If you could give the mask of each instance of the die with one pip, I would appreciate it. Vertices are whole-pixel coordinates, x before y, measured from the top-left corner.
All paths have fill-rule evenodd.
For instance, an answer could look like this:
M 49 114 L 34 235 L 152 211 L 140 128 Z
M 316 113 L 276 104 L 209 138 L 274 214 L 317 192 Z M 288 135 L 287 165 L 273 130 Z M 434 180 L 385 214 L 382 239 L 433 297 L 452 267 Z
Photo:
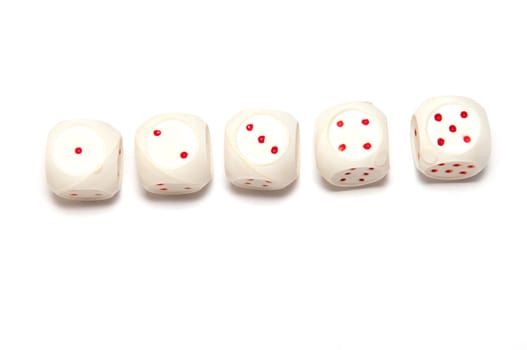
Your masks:
M 110 199 L 119 191 L 121 185 L 122 153 L 122 139 L 120 133 L 110 125 L 104 122 L 92 120 L 69 120 L 58 124 L 49 133 L 46 151 L 46 175 L 49 188 L 58 196 L 67 199 L 83 201 Z

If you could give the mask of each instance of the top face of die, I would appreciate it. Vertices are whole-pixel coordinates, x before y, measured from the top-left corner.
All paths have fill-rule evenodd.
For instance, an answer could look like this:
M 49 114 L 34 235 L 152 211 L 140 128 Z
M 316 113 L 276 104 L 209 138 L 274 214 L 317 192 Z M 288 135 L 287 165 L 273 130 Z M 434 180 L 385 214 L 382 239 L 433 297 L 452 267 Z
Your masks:
M 386 159 L 388 139 L 386 116 L 370 102 L 352 102 L 335 106 L 323 112 L 317 120 L 316 130 L 317 144 L 317 152 L 319 161 L 325 162 L 322 156 L 324 152 L 331 151 L 338 155 L 334 162 L 350 162 L 363 161 L 375 159 L 380 156 L 379 161 L 383 164 Z
M 198 145 L 197 136 L 192 128 L 187 124 L 179 120 L 171 119 L 167 119 L 151 125 L 151 132 L 147 134 L 146 143 L 146 149 L 152 160 L 155 164 L 163 168 L 174 169 L 179 168 L 190 162 L 197 152 Z
M 420 138 L 422 142 L 429 142 L 437 151 L 453 154 L 461 154 L 469 152 L 477 145 L 481 138 L 488 139 L 489 128 L 486 114 L 482 107 L 474 101 L 465 97 L 449 96 L 432 98 L 426 101 L 420 107 L 415 114 L 420 130 Z M 417 130 L 412 131 L 417 135 Z
M 231 118 L 227 124 L 225 130 L 225 135 L 226 145 L 231 149 L 235 151 L 237 155 L 247 163 L 259 166 L 266 166 L 274 164 L 293 155 L 297 156 L 297 146 L 298 124 L 294 117 L 285 112 L 269 109 L 247 109 L 241 111 Z
M 382 124 L 375 114 L 360 108 L 352 107 L 337 114 L 330 122 L 327 130 L 329 143 L 336 153 L 351 160 L 356 160 L 365 158 L 376 152 L 381 144 L 383 136 Z
M 464 153 L 474 146 L 478 141 L 480 134 L 480 117 L 475 109 L 468 105 L 446 104 L 437 107 L 431 112 L 427 123 L 426 130 L 429 138 L 436 147 L 446 152 L 457 153 Z
M 189 164 L 196 157 L 200 150 L 200 145 L 198 131 L 204 128 L 204 124 L 200 118 L 183 114 L 172 113 L 168 114 L 159 115 L 150 119 L 138 129 L 137 136 L 137 141 L 140 146 L 148 155 L 153 164 L 160 168 L 175 170 Z
M 101 167 L 105 159 L 104 140 L 91 125 L 83 125 L 82 123 L 62 130 L 55 138 L 51 156 L 56 167 L 66 174 L 74 176 L 79 176 L 95 172 Z
M 110 125 L 104 122 L 95 120 L 76 119 L 64 121 L 55 126 L 51 131 L 48 138 L 47 151 L 47 166 L 48 170 L 54 169 L 53 172 L 59 172 L 64 175 L 76 177 L 97 173 L 104 165 L 107 160 L 110 153 L 120 148 L 121 138 L 120 133 Z
M 257 114 L 248 117 L 240 124 L 236 133 L 236 144 L 239 151 L 249 162 L 260 165 L 272 163 L 280 159 L 289 145 L 289 135 L 285 125 L 279 119 L 272 115 L 266 114 Z

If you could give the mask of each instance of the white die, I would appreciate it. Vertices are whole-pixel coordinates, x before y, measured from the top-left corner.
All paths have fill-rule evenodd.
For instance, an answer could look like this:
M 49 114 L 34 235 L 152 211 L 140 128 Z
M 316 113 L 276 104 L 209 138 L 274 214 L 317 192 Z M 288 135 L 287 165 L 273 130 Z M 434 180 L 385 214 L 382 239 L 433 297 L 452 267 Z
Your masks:
M 263 109 L 242 110 L 230 120 L 226 126 L 225 133 L 224 155 L 226 176 L 234 185 L 242 188 L 256 190 L 279 190 L 285 188 L 295 181 L 299 173 L 299 132 L 298 123 L 290 114 L 279 111 Z
M 325 111 L 318 119 L 316 124 L 315 149 L 317 167 L 321 176 L 330 184 L 340 187 L 353 187 L 371 184 L 380 180 L 387 175 L 389 168 L 388 134 L 386 118 L 382 112 L 369 102 L 354 102 L 336 106 Z
M 58 124 L 49 133 L 46 150 L 46 172 L 48 185 L 51 191 L 60 197 L 73 200 L 79 200 L 83 201 L 108 199 L 114 196 L 119 190 L 121 185 L 122 153 L 122 139 L 120 133 L 110 125 L 101 121 L 87 120 L 69 120 Z
M 491 147 L 490 136 L 490 129 L 486 113 L 482 107 L 475 101 L 466 97 L 450 96 L 432 98 L 424 102 L 414 114 L 411 124 L 411 132 L 413 156 L 417 169 L 426 176 L 438 180 L 461 180 L 474 176 L 485 168 L 489 160 Z
M 208 126 L 201 118 L 190 115 L 173 113 L 156 116 L 146 121 L 136 132 L 135 147 L 136 165 L 140 181 L 145 190 L 152 193 L 163 195 L 177 195 L 194 193 L 199 191 L 211 181 L 212 175 L 212 168 L 210 138 Z

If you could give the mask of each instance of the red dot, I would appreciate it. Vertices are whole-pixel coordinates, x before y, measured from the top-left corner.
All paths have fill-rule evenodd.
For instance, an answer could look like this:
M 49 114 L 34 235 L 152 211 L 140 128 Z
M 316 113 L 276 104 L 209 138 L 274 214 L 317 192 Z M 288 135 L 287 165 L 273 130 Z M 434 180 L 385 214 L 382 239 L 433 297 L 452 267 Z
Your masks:
M 466 111 L 462 111 L 460 114 L 460 115 L 462 118 L 466 118 L 468 117 L 468 113 Z
M 350 172 L 346 172 L 345 175 L 350 175 L 352 173 Z
M 258 138 L 258 142 L 261 144 L 263 144 L 265 141 L 265 136 L 261 135 L 263 136 L 259 136 Z
M 370 167 L 369 170 L 373 171 L 375 169 L 372 167 Z
M 182 159 L 186 159 L 188 157 L 188 153 L 184 151 L 182 152 L 181 152 L 180 156 Z
M 466 171 L 460 171 L 460 173 L 458 174 L 465 175 L 468 173 Z
M 458 163 L 457 163 L 452 165 L 455 167 L 459 167 L 462 165 Z
M 446 173 L 452 173 L 452 170 L 450 169 L 445 170 Z
M 368 176 L 370 174 L 366 172 L 362 174 L 365 176 Z
M 75 193 L 71 193 L 73 194 L 71 194 L 69 195 L 74 197 L 79 195 Z
M 438 166 L 443 166 L 446 164 L 444 163 L 439 163 Z
M 82 149 L 81 147 L 77 147 L 76 149 L 75 147 L 75 153 L 77 154 L 81 154 L 83 150 Z
M 431 172 L 433 173 L 435 173 L 439 170 L 435 169 L 432 169 Z
M 169 189 L 165 188 L 160 188 L 161 191 L 166 191 Z
M 346 150 L 346 146 L 345 144 L 341 144 L 340 146 L 339 144 L 338 150 L 342 152 Z
M 454 133 L 455 131 L 456 133 L 457 129 L 455 125 L 450 125 L 449 128 L 450 132 Z
M 154 136 L 160 136 L 161 135 L 161 131 L 156 129 L 156 130 L 153 131 Z
M 435 113 L 434 119 L 439 122 L 442 121 L 442 115 L 438 113 L 436 115 Z
M 359 179 L 360 182 L 364 182 L 366 180 L 362 178 Z
M 156 184 L 156 186 L 164 186 L 164 184 L 163 183 L 160 183 Z
M 468 168 L 473 169 L 471 168 L 475 168 L 475 165 L 469 165 Z
M 350 168 L 351 172 L 352 171 L 356 170 L 356 168 Z
M 417 136 L 417 131 L 418 130 L 414 129 L 414 136 Z
M 340 182 L 345 182 L 346 180 L 346 178 L 342 178 L 341 177 Z
M 443 146 L 445 144 L 445 140 L 442 138 L 438 138 L 437 143 L 439 146 Z
M 369 120 L 368 119 L 364 119 L 361 121 L 363 125 L 368 125 L 369 124 Z
M 370 143 L 365 143 L 363 146 L 364 149 L 367 150 L 368 150 L 372 147 Z
M 246 130 L 248 131 L 252 131 L 254 126 L 252 125 L 254 124 L 247 124 L 246 126 Z
M 470 136 L 464 136 L 463 139 L 465 143 L 470 143 L 471 141 L 471 140 Z
M 341 119 L 340 121 L 339 121 L 336 123 L 338 127 L 343 127 L 344 123 Z
M 273 154 L 277 154 L 278 152 L 278 148 L 277 146 L 273 146 L 271 149 L 271 153 Z

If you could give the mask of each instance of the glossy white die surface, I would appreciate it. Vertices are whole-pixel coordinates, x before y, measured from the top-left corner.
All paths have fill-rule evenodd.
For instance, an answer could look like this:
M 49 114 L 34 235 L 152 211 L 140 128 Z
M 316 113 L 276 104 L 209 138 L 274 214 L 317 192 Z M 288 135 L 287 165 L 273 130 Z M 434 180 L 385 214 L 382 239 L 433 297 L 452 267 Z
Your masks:
M 453 96 L 433 97 L 424 102 L 414 114 L 411 124 L 411 133 L 413 157 L 417 169 L 427 177 L 439 180 L 460 180 L 469 178 L 477 174 L 485 168 L 490 157 L 491 148 L 490 131 L 489 123 L 485 110 L 475 101 L 466 97 Z
M 199 191 L 212 180 L 212 167 L 210 137 L 208 126 L 201 118 L 185 114 L 173 113 L 155 116 L 144 123 L 136 132 L 135 147 L 136 166 L 140 181 L 145 190 L 152 193 L 162 195 L 178 195 L 194 193 Z
M 389 169 L 389 157 L 387 123 L 386 118 L 382 112 L 369 102 L 353 102 L 333 107 L 325 111 L 318 119 L 316 123 L 315 150 L 317 167 L 321 176 L 332 185 L 340 187 L 356 187 L 374 183 L 385 177 Z
M 225 129 L 224 154 L 226 176 L 234 185 L 245 189 L 260 190 L 266 191 L 283 189 L 295 181 L 299 173 L 299 133 L 298 122 L 290 114 L 280 111 L 264 109 L 251 109 L 239 112 L 227 124 Z
M 120 189 L 122 178 L 121 174 L 122 164 L 122 139 L 120 133 L 110 125 L 104 122 L 92 120 L 69 120 L 58 124 L 49 133 L 46 150 L 46 173 L 48 185 L 51 191 L 61 198 L 84 201 L 109 199 L 115 195 Z

